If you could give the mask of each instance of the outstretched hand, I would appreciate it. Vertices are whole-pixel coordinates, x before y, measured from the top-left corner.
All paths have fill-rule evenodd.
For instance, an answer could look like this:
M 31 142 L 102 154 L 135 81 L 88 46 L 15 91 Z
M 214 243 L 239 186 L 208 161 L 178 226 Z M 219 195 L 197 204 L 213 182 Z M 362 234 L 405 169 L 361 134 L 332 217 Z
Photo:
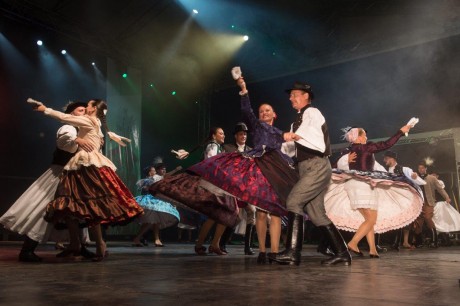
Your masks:
M 185 159 L 189 156 L 189 152 L 186 151 L 182 149 L 181 149 L 177 151 L 173 150 L 170 151 L 175 154 L 176 154 L 176 158 L 181 160 Z
M 116 134 L 112 132 L 108 132 L 107 134 L 109 135 L 110 139 L 114 140 L 116 142 L 121 146 L 125 147 L 127 144 L 123 141 L 130 142 L 131 142 L 131 140 L 127 138 Z
M 406 125 L 404 126 L 400 129 L 404 134 L 407 134 L 412 127 L 413 126 L 408 125 Z
M 36 111 L 44 112 L 46 108 L 44 104 L 42 102 L 35 100 L 31 98 L 28 98 L 27 101 L 27 103 L 29 103 L 33 106 L 33 110 Z

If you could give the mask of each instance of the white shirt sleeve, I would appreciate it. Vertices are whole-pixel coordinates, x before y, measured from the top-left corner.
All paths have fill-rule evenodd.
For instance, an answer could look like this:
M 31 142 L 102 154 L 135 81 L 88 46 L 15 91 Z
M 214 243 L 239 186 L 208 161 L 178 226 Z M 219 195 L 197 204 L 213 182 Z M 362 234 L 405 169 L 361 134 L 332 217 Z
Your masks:
M 345 154 L 338 160 L 337 164 L 337 168 L 341 170 L 349 170 L 348 155 L 349 154 Z
M 405 176 L 414 183 L 418 185 L 426 185 L 426 181 L 421 178 L 418 174 L 416 179 L 412 179 L 413 170 L 412 169 L 407 167 L 403 167 L 402 169 Z
M 374 166 L 374 170 L 377 171 L 388 172 L 379 162 L 375 161 Z
M 295 133 L 301 137 L 301 139 L 297 141 L 299 144 L 311 149 L 321 152 L 325 152 L 326 146 L 324 140 L 324 135 L 322 129 L 323 124 L 325 123 L 325 119 L 319 110 L 313 107 L 310 107 L 304 111 L 303 116 L 302 122 L 300 126 Z
M 218 148 L 217 144 L 213 143 L 209 143 L 206 148 L 204 152 L 204 157 L 205 159 L 209 158 L 218 154 Z
M 76 128 L 70 125 L 64 125 L 57 131 L 57 135 L 56 144 L 58 148 L 67 152 L 71 153 L 75 153 L 78 149 L 78 145 L 74 142 L 77 137 L 77 132 Z
M 281 150 L 281 152 L 289 156 L 290 157 L 294 157 L 295 155 L 295 142 L 293 141 L 288 141 L 290 142 L 286 142 L 282 143 Z

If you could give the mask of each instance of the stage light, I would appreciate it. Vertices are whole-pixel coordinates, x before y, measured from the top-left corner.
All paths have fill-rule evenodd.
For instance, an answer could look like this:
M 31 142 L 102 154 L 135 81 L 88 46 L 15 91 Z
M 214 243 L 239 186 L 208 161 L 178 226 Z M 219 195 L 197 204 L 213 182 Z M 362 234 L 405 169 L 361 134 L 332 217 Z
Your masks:
M 122 76 L 123 78 L 127 78 L 128 74 L 127 73 L 123 73 Z
M 62 50 L 61 53 L 61 54 L 65 55 L 67 53 L 66 50 Z
M 38 46 L 42 46 L 43 44 L 42 40 L 37 40 L 37 44 Z
M 249 36 L 247 35 L 246 35 L 243 37 L 244 41 L 248 41 L 249 40 Z
M 94 66 L 97 64 L 94 62 L 92 62 L 91 65 Z
M 231 25 L 231 28 L 234 29 L 235 29 L 236 26 L 235 25 Z
M 198 10 L 194 9 L 193 8 L 193 13 L 196 14 L 198 14 Z
M 176 91 L 172 91 L 171 94 L 171 95 L 175 96 L 173 95 L 176 95 Z
M 152 83 L 149 85 L 152 89 L 154 86 L 154 84 Z

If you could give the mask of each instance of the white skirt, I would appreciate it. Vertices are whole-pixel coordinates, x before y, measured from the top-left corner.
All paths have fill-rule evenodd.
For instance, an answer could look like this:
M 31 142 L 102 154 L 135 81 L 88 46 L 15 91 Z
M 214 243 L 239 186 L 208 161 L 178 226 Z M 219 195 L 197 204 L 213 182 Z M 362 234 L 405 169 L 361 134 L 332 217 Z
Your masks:
M 43 243 L 47 241 L 51 232 L 54 228 L 53 224 L 47 222 L 43 219 L 48 204 L 54 199 L 56 190 L 60 180 L 60 175 L 63 169 L 63 166 L 53 165 L 42 174 L 20 197 L 0 219 L 0 223 L 7 229 L 22 235 L 26 235 L 33 240 Z
M 356 208 L 368 208 L 377 210 L 377 221 L 374 227 L 375 233 L 382 233 L 403 227 L 413 222 L 419 215 L 422 209 L 423 203 L 423 198 L 419 192 L 407 183 L 383 179 L 378 179 L 368 178 L 347 173 L 338 174 L 333 173 L 332 178 L 325 197 L 325 204 L 326 214 L 335 225 L 340 229 L 352 232 L 355 232 L 364 221 L 364 218 Z M 346 192 L 348 187 L 360 187 L 350 193 Z M 349 184 L 350 180 L 359 180 L 357 184 L 353 183 Z M 361 202 L 359 198 L 361 191 L 364 194 Z M 362 188 L 363 184 L 367 184 L 368 188 Z
M 438 232 L 460 232 L 460 213 L 453 207 L 448 203 L 444 201 L 440 201 L 442 202 L 437 202 L 434 208 L 434 212 L 433 221 Z

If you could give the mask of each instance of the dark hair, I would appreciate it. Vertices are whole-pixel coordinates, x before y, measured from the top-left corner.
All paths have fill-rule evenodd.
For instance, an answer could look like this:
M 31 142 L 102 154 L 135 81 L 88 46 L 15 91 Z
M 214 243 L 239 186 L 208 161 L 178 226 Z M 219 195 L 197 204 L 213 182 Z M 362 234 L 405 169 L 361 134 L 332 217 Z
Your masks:
M 148 176 L 151 169 L 152 168 L 154 168 L 156 170 L 154 166 L 150 165 L 148 166 L 143 169 L 144 175 L 146 177 Z
M 218 127 L 211 127 L 207 138 L 206 141 L 208 141 L 208 142 L 213 140 L 213 135 L 217 134 L 218 129 L 222 129 L 223 130 L 222 128 Z
M 96 113 L 97 118 L 99 118 L 101 122 L 102 126 L 106 132 L 109 132 L 110 131 L 107 124 L 106 116 L 104 112 L 106 110 L 108 110 L 107 104 L 104 100 L 100 99 L 91 99 L 90 102 L 93 101 L 93 106 L 97 108 Z
M 204 146 L 213 140 L 213 135 L 215 135 L 216 134 L 218 129 L 220 129 L 224 130 L 220 127 L 211 127 L 208 135 L 206 138 L 190 150 L 189 153 L 190 154 L 200 148 Z

